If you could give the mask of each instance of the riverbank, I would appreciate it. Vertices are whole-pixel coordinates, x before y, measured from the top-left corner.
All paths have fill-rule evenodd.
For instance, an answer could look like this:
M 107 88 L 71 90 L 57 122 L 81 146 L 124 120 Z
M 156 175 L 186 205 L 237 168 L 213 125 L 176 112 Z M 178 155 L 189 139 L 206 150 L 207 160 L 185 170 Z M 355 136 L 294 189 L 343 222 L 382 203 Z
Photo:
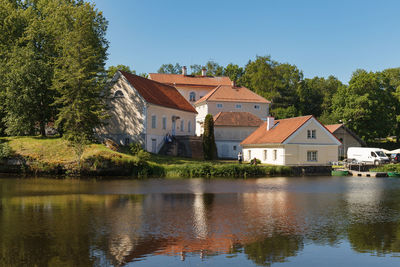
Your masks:
M 212 161 L 201 161 L 193 159 L 163 156 L 147 153 L 129 154 L 127 149 L 123 149 L 119 152 L 111 150 L 102 144 L 92 144 L 87 146 L 79 163 L 73 149 L 68 142 L 60 138 L 20 137 L 8 137 L 0 139 L 2 145 L 8 153 L 0 153 L 0 173 L 11 173 L 41 175 L 46 174 L 64 176 L 128 176 L 134 178 L 156 177 L 169 178 L 218 177 L 232 177 L 239 178 L 290 175 L 297 172 L 292 168 L 284 166 L 239 164 L 235 161 L 226 161 L 222 160 Z

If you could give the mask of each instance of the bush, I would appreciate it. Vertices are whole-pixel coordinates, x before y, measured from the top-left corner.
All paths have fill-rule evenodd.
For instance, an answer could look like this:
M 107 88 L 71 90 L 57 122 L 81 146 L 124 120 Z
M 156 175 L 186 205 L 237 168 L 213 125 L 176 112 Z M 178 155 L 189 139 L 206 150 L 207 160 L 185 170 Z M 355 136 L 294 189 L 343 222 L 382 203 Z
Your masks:
M 132 155 L 136 155 L 141 151 L 143 151 L 143 149 L 141 145 L 138 143 L 134 142 L 130 144 L 129 147 L 129 151 Z
M 8 158 L 12 155 L 12 151 L 10 145 L 9 147 L 8 143 L 0 143 L 0 159 L 3 159 Z

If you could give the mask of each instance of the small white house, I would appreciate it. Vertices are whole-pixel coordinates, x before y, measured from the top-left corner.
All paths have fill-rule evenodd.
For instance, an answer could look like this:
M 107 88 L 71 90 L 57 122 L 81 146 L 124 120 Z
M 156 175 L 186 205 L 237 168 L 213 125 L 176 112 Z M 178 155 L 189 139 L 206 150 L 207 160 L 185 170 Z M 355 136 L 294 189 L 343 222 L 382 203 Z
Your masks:
M 300 165 L 304 166 L 311 165 L 328 165 L 332 162 L 338 160 L 338 148 L 342 143 L 322 124 L 318 120 L 312 116 L 304 116 L 278 120 L 275 121 L 273 117 L 268 117 L 266 121 L 254 132 L 241 143 L 243 150 L 244 161 L 248 161 L 254 158 L 259 159 L 263 163 L 278 165 Z

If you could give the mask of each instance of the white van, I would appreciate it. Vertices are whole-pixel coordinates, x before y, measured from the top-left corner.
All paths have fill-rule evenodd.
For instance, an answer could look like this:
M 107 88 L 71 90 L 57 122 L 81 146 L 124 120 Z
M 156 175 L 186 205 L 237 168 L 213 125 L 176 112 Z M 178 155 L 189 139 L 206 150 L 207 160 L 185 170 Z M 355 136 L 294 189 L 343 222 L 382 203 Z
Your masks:
M 347 153 L 347 157 L 349 161 L 354 161 L 362 163 L 369 164 L 377 165 L 385 163 L 389 163 L 389 159 L 383 151 L 383 150 L 378 148 L 358 147 L 349 147 Z

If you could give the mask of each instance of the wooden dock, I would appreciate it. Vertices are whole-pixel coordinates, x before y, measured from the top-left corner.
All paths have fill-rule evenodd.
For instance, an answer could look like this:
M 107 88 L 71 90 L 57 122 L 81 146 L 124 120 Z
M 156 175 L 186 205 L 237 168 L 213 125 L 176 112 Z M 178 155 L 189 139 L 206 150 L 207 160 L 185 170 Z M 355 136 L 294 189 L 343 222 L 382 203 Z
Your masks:
M 377 172 L 361 171 L 349 170 L 349 174 L 353 176 L 364 177 L 388 177 L 387 173 L 385 172 Z

